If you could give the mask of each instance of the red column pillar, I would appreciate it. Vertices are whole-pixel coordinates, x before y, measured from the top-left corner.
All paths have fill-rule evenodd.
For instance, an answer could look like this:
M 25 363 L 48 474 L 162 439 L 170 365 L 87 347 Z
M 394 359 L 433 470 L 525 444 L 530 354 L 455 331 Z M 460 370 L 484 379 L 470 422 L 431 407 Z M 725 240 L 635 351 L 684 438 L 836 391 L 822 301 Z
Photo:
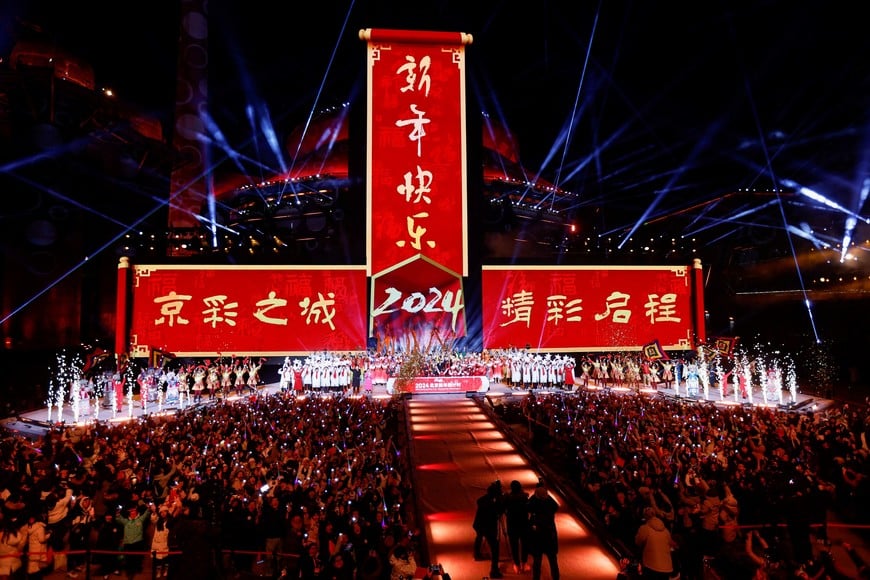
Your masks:
M 126 355 L 128 348 L 128 302 L 129 286 L 128 282 L 130 269 L 130 265 L 129 258 L 125 256 L 120 258 L 118 266 L 117 277 L 116 312 L 115 350 L 116 360 L 120 361 L 121 354 Z
M 705 314 L 703 270 L 701 260 L 696 258 L 693 262 L 694 293 L 695 305 L 695 327 L 696 342 L 695 346 L 706 344 L 706 333 L 705 324 L 706 318 Z

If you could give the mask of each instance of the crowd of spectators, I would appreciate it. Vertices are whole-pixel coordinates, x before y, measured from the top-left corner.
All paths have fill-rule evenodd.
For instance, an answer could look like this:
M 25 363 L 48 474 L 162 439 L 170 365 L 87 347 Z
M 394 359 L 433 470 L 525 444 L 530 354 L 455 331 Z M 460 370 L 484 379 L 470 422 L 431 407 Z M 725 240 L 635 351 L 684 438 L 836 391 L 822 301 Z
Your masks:
M 413 526 L 409 463 L 402 451 L 400 399 L 336 397 L 297 397 L 289 393 L 259 394 L 238 402 L 222 402 L 168 415 L 149 415 L 122 423 L 94 422 L 52 429 L 36 440 L 9 434 L 0 444 L 0 516 L 0 578 L 23 564 L 35 576 L 61 568 L 74 578 L 87 566 L 100 577 L 123 573 L 132 578 L 142 567 L 143 559 L 154 557 L 157 577 L 214 578 L 251 574 L 310 579 L 389 579 L 391 558 L 399 546 L 401 555 L 413 551 L 420 536 Z
M 715 404 L 653 394 L 620 393 L 583 388 L 571 394 L 530 394 L 501 410 L 528 423 L 536 447 L 545 457 L 558 458 L 558 468 L 611 536 L 639 561 L 647 554 L 638 544 L 640 527 L 652 517 L 662 520 L 673 540 L 673 564 L 683 578 L 701 578 L 706 566 L 729 578 L 750 577 L 759 566 L 746 540 L 762 537 L 768 546 L 763 562 L 786 577 L 815 565 L 812 542 L 827 543 L 826 513 L 830 508 L 858 524 L 865 524 L 870 508 L 870 456 L 868 442 L 870 417 L 865 406 L 832 407 L 825 411 L 790 412 L 772 407 Z
M 136 574 L 144 557 L 152 557 L 158 577 L 217 578 L 253 573 L 272 577 L 382 580 L 420 560 L 414 544 L 421 539 L 412 522 L 410 463 L 402 437 L 401 400 L 345 396 L 303 396 L 288 390 L 271 395 L 260 392 L 236 401 L 219 399 L 206 406 L 125 421 L 54 427 L 36 441 L 12 434 L 0 441 L 0 578 L 25 571 L 33 577 L 52 569 L 65 569 L 74 578 L 86 564 L 99 575 Z M 512 398 L 516 415 L 528 423 L 537 449 L 566 477 L 609 535 L 637 557 L 649 576 L 671 565 L 685 579 L 701 578 L 707 565 L 729 578 L 741 578 L 761 568 L 787 576 L 814 569 L 812 541 L 826 543 L 826 512 L 832 508 L 846 517 L 867 514 L 870 479 L 867 433 L 870 419 L 865 406 L 850 406 L 794 412 L 763 406 L 721 405 L 654 394 L 581 388 L 570 392 L 547 392 Z

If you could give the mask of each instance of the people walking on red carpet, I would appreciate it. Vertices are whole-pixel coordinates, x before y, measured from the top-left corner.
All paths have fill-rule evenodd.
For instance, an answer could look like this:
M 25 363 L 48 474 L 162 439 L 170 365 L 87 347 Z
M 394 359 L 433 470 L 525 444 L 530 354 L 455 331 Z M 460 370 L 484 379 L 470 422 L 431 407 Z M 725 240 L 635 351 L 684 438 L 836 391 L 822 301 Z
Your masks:
M 544 555 L 547 559 L 552 580 L 560 580 L 560 575 L 558 561 L 558 535 L 555 520 L 555 515 L 558 510 L 558 504 L 549 494 L 546 485 L 542 482 L 538 482 L 535 491 L 528 503 L 529 521 L 529 552 L 532 557 L 532 580 L 540 580 Z
M 527 536 L 529 523 L 528 506 L 529 494 L 523 490 L 520 481 L 514 480 L 510 484 L 510 491 L 505 497 L 505 511 L 506 527 L 514 573 L 525 572 L 528 558 L 528 540 Z
M 486 541 L 490 551 L 491 570 L 489 574 L 490 578 L 503 578 L 499 566 L 500 553 L 499 546 L 499 526 L 504 510 L 504 501 L 502 485 L 500 481 L 495 481 L 488 486 L 486 493 L 478 498 L 473 524 L 473 528 L 476 532 L 474 543 L 474 560 L 483 560 L 483 542 Z

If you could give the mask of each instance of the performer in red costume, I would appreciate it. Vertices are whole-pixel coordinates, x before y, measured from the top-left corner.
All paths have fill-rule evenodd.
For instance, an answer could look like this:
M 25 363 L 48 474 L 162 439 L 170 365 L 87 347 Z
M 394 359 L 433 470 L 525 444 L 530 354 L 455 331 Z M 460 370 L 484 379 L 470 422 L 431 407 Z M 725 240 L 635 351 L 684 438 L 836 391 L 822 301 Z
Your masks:
M 126 377 L 120 374 L 115 374 L 113 377 L 113 385 L 115 394 L 116 402 L 116 407 L 119 412 L 123 408 L 124 398 L 124 389 L 126 381 Z

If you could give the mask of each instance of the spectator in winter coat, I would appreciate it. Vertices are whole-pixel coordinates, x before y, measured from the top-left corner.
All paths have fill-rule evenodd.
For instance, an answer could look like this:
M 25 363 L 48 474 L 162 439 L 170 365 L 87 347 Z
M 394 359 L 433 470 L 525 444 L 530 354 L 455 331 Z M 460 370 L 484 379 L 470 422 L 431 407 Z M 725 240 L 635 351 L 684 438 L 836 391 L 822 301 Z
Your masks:
M 417 564 L 413 552 L 407 549 L 405 546 L 399 545 L 393 551 L 390 555 L 388 561 L 391 567 L 390 580 L 398 580 L 401 578 L 413 578 L 417 568 Z
M 169 507 L 165 505 L 156 508 L 152 505 L 151 521 L 154 525 L 154 529 L 151 542 L 151 551 L 154 558 L 154 563 L 157 568 L 156 573 L 156 577 L 167 577 L 169 569 L 169 554 L 170 548 L 169 541 L 169 537 L 171 522 Z
M 150 520 L 149 510 L 140 510 L 140 506 L 133 504 L 128 507 L 126 515 L 119 514 L 115 517 L 115 521 L 122 526 L 123 532 L 122 549 L 126 553 L 124 559 L 124 568 L 128 579 L 131 580 L 143 569 L 144 553 L 147 549 L 145 534 L 146 528 Z
M 667 528 L 662 520 L 655 516 L 655 509 L 648 507 L 644 509 L 645 522 L 639 527 L 635 539 L 635 543 L 641 550 L 641 563 L 643 570 L 642 575 L 645 580 L 667 580 L 673 572 L 673 563 L 671 555 L 671 549 L 676 547 Z
M 46 525 L 51 534 L 50 545 L 54 551 L 58 551 L 63 550 L 68 547 L 65 542 L 69 528 L 69 515 L 73 505 L 73 492 L 72 488 L 66 488 L 61 495 L 57 495 L 53 492 L 48 495 L 46 499 L 47 512 Z
M 724 546 L 732 546 L 739 536 L 738 519 L 739 510 L 737 498 L 728 492 L 720 506 L 719 517 L 719 521 L 721 532 L 721 539 Z
M 473 528 L 475 532 L 474 549 L 474 559 L 479 560 L 483 559 L 482 546 L 485 539 L 490 551 L 491 568 L 489 576 L 493 578 L 502 578 L 499 568 L 499 542 L 498 537 L 500 520 L 504 512 L 503 493 L 501 482 L 495 481 L 487 487 L 487 492 L 477 499 L 477 505 L 473 523 Z
M 76 501 L 70 513 L 70 523 L 69 546 L 71 551 L 80 552 L 87 550 L 90 546 L 91 531 L 95 520 L 95 512 L 92 499 L 86 496 L 79 496 Z M 84 567 L 86 556 L 81 553 L 71 554 L 68 557 L 69 577 L 76 578 L 77 572 Z
M 0 518 L 0 580 L 10 579 L 22 566 L 22 553 L 27 545 L 28 538 L 26 529 L 22 528 L 20 523 L 6 518 Z
M 32 515 L 29 519 L 28 523 L 25 527 L 28 539 L 27 573 L 29 578 L 34 579 L 38 579 L 42 577 L 46 569 L 53 564 L 53 558 L 49 552 L 50 548 L 49 543 L 51 534 L 48 530 L 44 520 L 46 516 L 40 515 Z
M 528 504 L 529 494 L 523 490 L 519 481 L 513 480 L 510 485 L 510 491 L 505 497 L 504 503 L 507 535 L 515 574 L 525 571 L 528 557 L 528 541 L 527 537 L 529 521 L 527 502 Z
M 712 555 L 716 554 L 720 545 L 719 516 L 721 503 L 716 482 L 712 481 L 706 483 L 706 490 L 700 504 L 700 548 L 703 554 Z
M 97 575 L 107 576 L 119 570 L 119 554 L 109 552 L 116 552 L 120 550 L 123 537 L 123 528 L 120 524 L 116 522 L 113 513 L 107 511 L 103 516 L 103 520 L 99 524 L 97 537 L 95 545 L 95 549 L 102 552 L 94 555 L 94 560 L 97 565 Z
M 560 574 L 557 557 L 558 549 L 558 535 L 555 520 L 555 515 L 558 510 L 558 504 L 550 495 L 543 482 L 539 482 L 534 493 L 528 502 L 529 520 L 529 552 L 532 557 L 532 580 L 540 580 L 543 557 L 546 556 L 550 567 L 550 575 L 553 580 L 559 580 Z

